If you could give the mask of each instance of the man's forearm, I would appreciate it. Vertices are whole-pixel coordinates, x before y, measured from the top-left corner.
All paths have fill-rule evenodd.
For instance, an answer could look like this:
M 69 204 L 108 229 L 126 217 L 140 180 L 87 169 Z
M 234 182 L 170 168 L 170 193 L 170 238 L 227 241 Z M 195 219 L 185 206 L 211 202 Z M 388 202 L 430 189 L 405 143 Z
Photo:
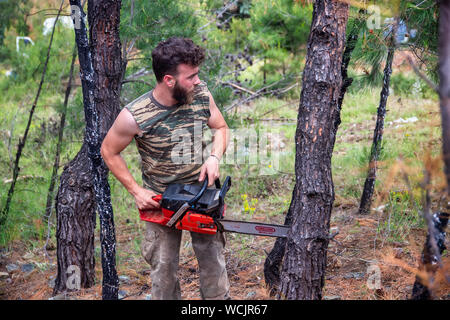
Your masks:
M 128 191 L 130 194 L 135 195 L 139 187 L 140 187 L 131 174 L 127 167 L 126 163 L 120 154 L 115 155 L 111 155 L 106 157 L 104 156 L 105 163 L 113 174 L 122 184 Z
M 229 129 L 228 127 L 218 128 L 213 138 L 213 143 L 211 151 L 211 155 L 215 156 L 220 160 L 223 155 L 225 152 L 229 142 Z

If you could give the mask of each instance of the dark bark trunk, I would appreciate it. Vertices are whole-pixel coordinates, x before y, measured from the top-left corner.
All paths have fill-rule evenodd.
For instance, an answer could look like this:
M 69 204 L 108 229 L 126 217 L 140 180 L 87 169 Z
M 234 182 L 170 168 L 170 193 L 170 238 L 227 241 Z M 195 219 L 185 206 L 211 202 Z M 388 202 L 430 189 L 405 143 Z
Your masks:
M 103 283 L 103 299 L 117 299 L 118 289 L 118 280 L 115 268 L 115 235 L 109 185 L 107 180 L 108 171 L 100 155 L 100 147 L 103 139 L 120 110 L 118 93 L 122 72 L 121 48 L 119 35 L 120 1 L 88 1 L 91 45 L 89 46 L 83 18 L 78 21 L 80 28 L 75 28 L 76 40 L 79 54 L 86 124 L 86 129 L 84 143 L 76 158 L 65 167 L 57 197 L 57 205 L 58 273 L 54 293 L 66 290 L 67 275 L 66 271 L 68 266 L 77 265 L 81 272 L 81 287 L 91 287 L 94 280 L 94 249 L 95 209 L 97 208 L 100 218 L 100 237 L 102 253 Z M 71 5 L 81 7 L 79 1 L 71 1 Z
M 426 271 L 428 275 L 427 282 L 417 276 L 413 287 L 411 300 L 429 300 L 433 298 L 432 289 L 431 290 L 434 276 L 439 264 L 440 256 L 446 248 L 445 243 L 445 230 L 448 224 L 449 214 L 442 212 L 438 212 L 432 215 L 432 223 L 431 223 L 423 250 L 419 270 Z M 434 247 L 433 244 L 433 239 L 434 241 Z
M 92 52 L 95 81 L 94 94 L 96 111 L 99 117 L 91 123 L 97 126 L 95 131 L 96 137 L 90 144 L 89 153 L 93 163 L 95 193 L 100 220 L 100 234 L 103 277 L 103 287 L 102 296 L 104 300 L 117 299 L 119 282 L 115 267 L 115 252 L 116 241 L 110 190 L 108 179 L 108 170 L 100 154 L 101 143 L 120 111 L 119 96 L 121 80 L 123 75 L 120 38 L 119 33 L 121 0 L 88 0 L 89 16 L 91 54 Z
M 442 124 L 443 148 L 443 156 L 445 167 L 444 173 L 445 172 L 447 183 L 447 194 L 450 195 L 450 0 L 440 0 L 439 19 L 439 71 L 440 81 L 439 85 L 440 105 Z
M 339 1 L 323 0 L 314 2 L 313 18 L 308 43 L 307 57 L 303 74 L 302 88 L 296 134 L 296 160 L 295 164 L 296 182 L 291 206 L 292 214 L 292 224 L 286 243 L 286 255 L 283 262 L 279 297 L 285 299 L 321 299 L 326 267 L 326 256 L 329 239 L 329 230 L 331 210 L 334 199 L 334 189 L 331 172 L 331 158 L 336 136 L 336 125 L 339 114 L 338 104 L 342 83 L 342 59 L 345 43 L 345 33 L 348 16 L 348 4 Z
M 264 266 L 264 274 L 266 283 L 269 288 L 269 293 L 272 297 L 276 294 L 280 283 L 280 268 L 285 252 L 286 238 L 277 238 L 273 248 L 266 259 Z M 359 31 L 361 26 L 359 23 L 355 28 L 351 30 L 347 38 L 345 50 L 343 55 L 341 71 L 342 77 L 342 83 L 338 103 L 338 109 L 339 111 L 335 123 L 335 128 L 336 132 L 341 121 L 340 118 L 340 112 L 345 94 L 348 88 L 352 83 L 353 79 L 348 77 L 347 71 L 351 56 L 357 42 Z M 292 221 L 292 208 L 294 208 L 295 197 L 293 196 L 298 192 L 294 189 L 291 204 L 285 219 L 284 225 L 291 225 Z
M 69 269 L 70 265 L 80 267 L 79 284 L 81 288 L 88 288 L 94 286 L 95 276 L 94 243 L 95 217 L 95 211 L 94 192 L 92 184 L 92 176 L 90 168 L 91 164 L 87 152 L 87 145 L 83 144 L 82 148 L 76 156 L 69 164 L 65 166 L 60 179 L 60 184 L 56 198 L 56 206 L 57 228 L 56 234 L 57 244 L 57 258 L 58 270 L 53 293 L 55 295 L 60 292 L 67 291 L 73 291 L 79 289 L 78 287 L 74 286 L 68 288 L 67 285 L 69 278 L 72 274 Z
M 359 214 L 366 214 L 370 213 L 370 208 L 374 191 L 377 171 L 377 163 L 380 154 L 384 128 L 384 121 L 386 114 L 386 106 L 389 93 L 389 86 L 395 49 L 395 41 L 396 27 L 397 23 L 394 23 L 388 46 L 388 53 L 384 70 L 383 85 L 380 96 L 380 102 L 377 111 L 377 115 L 376 126 L 374 132 L 369 162 L 369 167 L 362 194 L 360 203 Z

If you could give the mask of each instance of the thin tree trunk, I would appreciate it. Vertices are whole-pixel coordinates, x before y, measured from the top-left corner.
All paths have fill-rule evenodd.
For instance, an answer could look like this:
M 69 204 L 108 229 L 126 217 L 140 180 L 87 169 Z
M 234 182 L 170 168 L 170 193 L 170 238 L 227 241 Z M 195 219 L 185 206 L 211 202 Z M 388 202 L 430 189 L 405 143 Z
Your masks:
M 389 86 L 395 49 L 395 39 L 397 24 L 395 21 L 392 29 L 388 47 L 388 53 L 384 70 L 383 85 L 380 96 L 380 103 L 377 112 L 377 116 L 370 156 L 368 173 L 365 182 L 360 203 L 359 214 L 366 214 L 370 213 L 370 208 L 374 191 L 377 171 L 377 163 L 380 154 L 384 128 L 384 121 L 386 114 L 386 106 L 389 93 Z
M 269 294 L 272 296 L 276 295 L 280 282 L 280 268 L 285 252 L 286 238 L 277 238 L 273 248 L 267 257 L 264 266 L 264 274 L 266 283 L 269 288 Z M 359 31 L 362 24 L 358 24 L 355 28 L 351 30 L 347 38 L 345 50 L 343 55 L 341 71 L 342 77 L 342 83 L 338 103 L 338 108 L 339 112 L 335 124 L 336 133 L 341 120 L 340 119 L 340 111 L 342 107 L 343 100 L 348 87 L 352 84 L 353 79 L 348 77 L 347 71 L 351 56 L 357 42 Z M 294 195 L 298 192 L 294 189 L 291 203 L 284 222 L 284 225 L 291 225 L 292 221 L 292 214 L 295 200 Z
M 348 4 L 340 1 L 324 0 L 317 0 L 314 4 L 313 16 L 303 77 L 296 135 L 296 160 L 295 164 L 296 184 L 291 205 L 292 215 L 292 226 L 288 234 L 285 257 L 282 266 L 279 298 L 292 300 L 301 299 L 321 299 L 326 267 L 326 256 L 329 239 L 330 216 L 334 199 L 334 189 L 331 171 L 331 158 L 336 136 L 336 122 L 339 115 L 338 104 L 342 86 L 342 59 L 345 43 L 345 33 L 348 16 Z
M 13 178 L 7 197 L 6 201 L 5 206 L 2 210 L 0 216 L 0 226 L 4 225 L 7 219 L 9 212 L 11 202 L 14 192 L 15 186 L 20 169 L 19 165 L 22 152 L 26 142 L 29 130 L 36 106 L 39 99 L 42 87 L 44 82 L 48 64 L 50 56 L 50 52 L 52 45 L 55 28 L 57 22 L 61 13 L 64 0 L 63 0 L 58 11 L 53 27 L 47 52 L 47 55 L 37 93 L 33 104 L 30 111 L 28 120 L 24 135 L 19 141 L 13 172 Z

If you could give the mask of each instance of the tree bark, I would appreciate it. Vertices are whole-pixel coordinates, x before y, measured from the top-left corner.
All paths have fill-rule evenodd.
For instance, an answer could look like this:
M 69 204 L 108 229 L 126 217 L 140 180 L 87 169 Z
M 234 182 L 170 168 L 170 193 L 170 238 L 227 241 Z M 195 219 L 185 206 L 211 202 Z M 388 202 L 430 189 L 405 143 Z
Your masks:
M 439 60 L 439 71 L 440 81 L 439 85 L 440 107 L 442 122 L 443 152 L 443 158 L 445 166 L 444 172 L 445 172 L 447 184 L 447 194 L 450 195 L 450 0 L 440 0 L 439 17 L 439 38 L 438 42 Z
M 432 288 L 435 274 L 439 266 L 440 257 L 446 248 L 445 243 L 445 230 L 448 224 L 449 214 L 444 212 L 435 212 L 430 220 L 432 220 L 428 227 L 428 232 L 422 253 L 420 267 L 419 265 L 419 270 L 427 272 L 427 279 L 422 279 L 418 276 L 416 276 L 410 300 L 430 300 L 434 298 Z M 430 215 L 429 211 L 424 214 Z
M 281 281 L 279 298 L 292 300 L 299 299 L 321 299 L 326 267 L 326 256 L 329 239 L 329 230 L 331 210 L 334 199 L 334 189 L 331 172 L 331 158 L 336 136 L 336 125 L 340 110 L 338 106 L 342 83 L 341 65 L 345 42 L 345 33 L 348 16 L 348 4 L 340 1 L 319 0 L 314 3 L 313 16 L 303 77 L 303 85 L 301 94 L 296 134 L 296 159 L 295 166 L 296 180 L 291 207 L 293 218 L 292 226 L 288 234 L 286 245 L 286 255 L 282 265 Z
M 380 102 L 377 111 L 377 115 L 376 126 L 374 132 L 370 156 L 368 173 L 365 182 L 360 203 L 359 214 L 366 214 L 370 213 L 370 208 L 374 191 L 377 171 L 377 163 L 380 154 L 384 128 L 384 121 L 386 114 L 386 106 L 389 93 L 389 86 L 395 49 L 395 38 L 397 23 L 394 23 L 388 45 L 388 53 L 384 70 L 383 85 L 380 96 Z
M 95 132 L 96 136 L 90 144 L 89 153 L 93 163 L 94 183 L 97 206 L 100 218 L 100 234 L 103 277 L 103 287 L 102 296 L 104 300 L 117 299 L 119 283 L 116 268 L 115 254 L 116 242 L 110 188 L 108 181 L 108 169 L 100 154 L 101 143 L 120 111 L 119 94 L 123 72 L 122 51 L 119 33 L 121 0 L 88 0 L 88 8 L 89 16 L 91 53 L 93 58 L 94 78 L 95 85 L 94 90 L 95 107 L 99 118 L 93 121 L 93 125 L 97 125 Z
M 269 293 L 272 297 L 276 294 L 280 283 L 280 268 L 285 252 L 286 238 L 277 238 L 273 248 L 266 259 L 264 266 L 264 274 L 266 283 L 269 288 Z M 342 77 L 342 83 L 338 103 L 338 107 L 339 113 L 334 124 L 336 132 L 341 121 L 340 118 L 340 112 L 345 94 L 348 87 L 352 84 L 353 79 L 348 77 L 347 71 L 351 56 L 357 42 L 361 24 L 358 24 L 355 28 L 351 30 L 347 37 L 345 50 L 343 55 L 341 71 Z M 292 201 L 285 219 L 284 225 L 291 225 L 292 221 L 292 214 L 294 206 L 294 201 Z M 294 188 L 292 200 L 297 191 Z
M 67 285 L 68 276 L 67 271 L 72 264 L 80 269 L 80 286 L 89 288 L 94 282 L 94 246 L 95 208 L 99 210 L 100 222 L 100 237 L 102 253 L 103 283 L 103 299 L 117 299 L 118 287 L 118 280 L 115 268 L 115 235 L 109 185 L 107 180 L 108 171 L 100 155 L 101 142 L 120 111 L 118 92 L 122 73 L 121 45 L 119 35 L 120 9 L 121 1 L 88 1 L 88 7 L 91 43 L 89 46 L 84 21 L 84 14 L 79 1 L 71 1 L 71 6 L 77 6 L 82 17 L 73 23 L 79 23 L 80 28 L 75 28 L 76 39 L 80 62 L 80 75 L 82 80 L 83 98 L 86 122 L 86 130 L 83 146 L 75 158 L 65 167 L 61 177 L 61 182 L 57 197 L 57 241 L 58 274 L 53 294 L 70 289 Z

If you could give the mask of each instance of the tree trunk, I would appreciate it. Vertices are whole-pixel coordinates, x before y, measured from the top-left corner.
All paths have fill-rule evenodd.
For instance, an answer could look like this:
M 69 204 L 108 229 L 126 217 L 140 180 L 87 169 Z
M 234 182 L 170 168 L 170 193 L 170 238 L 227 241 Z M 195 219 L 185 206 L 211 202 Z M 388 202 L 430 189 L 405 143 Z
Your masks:
M 291 205 L 293 221 L 286 243 L 286 255 L 282 265 L 281 282 L 279 298 L 290 299 L 321 299 L 326 267 L 326 256 L 329 239 L 329 230 L 331 210 L 334 199 L 334 189 L 331 172 L 331 158 L 334 145 L 339 114 L 338 104 L 342 83 L 341 65 L 345 42 L 345 34 L 348 15 L 348 4 L 340 1 L 324 0 L 317 0 L 314 4 L 313 16 L 303 77 L 296 135 L 296 160 L 295 164 L 296 182 Z
M 103 287 L 102 296 L 104 300 L 117 299 L 119 282 L 115 267 L 115 245 L 116 247 L 113 213 L 108 175 L 109 171 L 100 154 L 101 143 L 120 111 L 119 94 L 123 72 L 122 51 L 119 33 L 121 0 L 88 0 L 88 15 L 90 30 L 90 42 L 93 61 L 95 86 L 94 91 L 95 107 L 99 118 L 92 122 L 97 126 L 95 131 L 96 137 L 90 144 L 89 151 L 93 163 L 94 183 L 97 205 L 100 218 L 100 233 L 103 279 Z
M 280 283 L 280 268 L 285 252 L 286 238 L 277 238 L 273 248 L 266 259 L 264 266 L 264 274 L 266 283 L 270 289 L 269 294 L 273 297 L 276 293 Z M 339 113 L 336 119 L 335 126 L 336 133 L 341 120 L 340 119 L 340 112 L 345 94 L 348 87 L 352 84 L 353 79 L 348 77 L 347 71 L 351 56 L 357 42 L 359 31 L 362 24 L 358 24 L 355 28 L 351 30 L 347 37 L 345 50 L 343 55 L 341 71 L 342 77 L 342 83 L 338 103 L 338 107 Z M 285 219 L 284 225 L 291 225 L 292 221 L 292 214 L 294 206 L 292 201 Z M 292 199 L 295 200 L 294 196 L 297 192 L 294 188 Z
M 388 46 L 388 53 L 384 70 L 383 85 L 380 96 L 380 101 L 377 113 L 377 117 L 376 126 L 374 132 L 370 156 L 368 173 L 366 178 L 360 203 L 359 214 L 366 214 L 370 213 L 370 208 L 374 191 L 377 171 L 377 163 L 381 150 L 381 146 L 383 135 L 384 125 L 384 121 L 386 114 L 386 106 L 389 93 L 389 86 L 395 49 L 395 41 L 396 27 L 397 23 L 395 22 L 393 26 Z
M 440 81 L 439 85 L 440 107 L 442 122 L 443 150 L 443 158 L 445 166 L 445 172 L 447 183 L 447 194 L 450 195 L 450 0 L 440 0 L 439 19 L 439 41 L 438 45 L 439 55 L 439 71 Z
M 445 230 L 448 224 L 449 214 L 444 212 L 437 212 L 433 214 L 431 223 L 428 228 L 428 232 L 422 253 L 421 262 L 418 270 L 425 271 L 427 274 L 427 279 L 421 279 L 418 275 L 416 277 L 412 292 L 411 300 L 429 300 L 433 299 L 433 290 L 432 290 L 435 274 L 439 266 L 440 257 L 446 248 L 445 243 L 445 237 L 446 233 Z M 425 212 L 426 215 L 429 215 L 429 212 Z
M 121 48 L 119 34 L 120 11 L 121 1 L 88 1 L 91 47 L 89 47 L 84 20 L 85 15 L 78 1 L 71 1 L 71 5 L 81 9 L 75 9 L 81 14 L 81 18 L 74 22 L 80 62 L 80 75 L 82 80 L 83 98 L 86 122 L 86 131 L 83 146 L 75 158 L 64 168 L 57 197 L 57 241 L 58 273 L 53 294 L 61 291 L 75 289 L 68 286 L 71 274 L 66 273 L 71 265 L 78 266 L 80 273 L 80 287 L 91 287 L 94 282 L 94 250 L 95 202 L 99 212 L 101 228 L 100 235 L 102 252 L 103 282 L 103 299 L 117 299 L 118 281 L 115 269 L 115 235 L 109 185 L 107 179 L 108 171 L 100 155 L 101 142 L 120 111 L 118 92 L 122 73 Z
M 95 211 L 94 192 L 92 184 L 91 164 L 87 152 L 87 145 L 84 143 L 81 149 L 76 156 L 69 164 L 65 166 L 60 179 L 60 184 L 56 198 L 56 206 L 57 228 L 56 234 L 57 244 L 57 258 L 58 270 L 53 295 L 65 291 L 73 291 L 81 288 L 88 288 L 94 285 L 95 278 L 94 241 L 95 219 Z M 71 274 L 74 271 L 72 266 L 79 268 L 79 273 L 75 275 Z M 75 283 L 71 282 L 68 277 L 75 277 L 79 279 L 74 279 Z

